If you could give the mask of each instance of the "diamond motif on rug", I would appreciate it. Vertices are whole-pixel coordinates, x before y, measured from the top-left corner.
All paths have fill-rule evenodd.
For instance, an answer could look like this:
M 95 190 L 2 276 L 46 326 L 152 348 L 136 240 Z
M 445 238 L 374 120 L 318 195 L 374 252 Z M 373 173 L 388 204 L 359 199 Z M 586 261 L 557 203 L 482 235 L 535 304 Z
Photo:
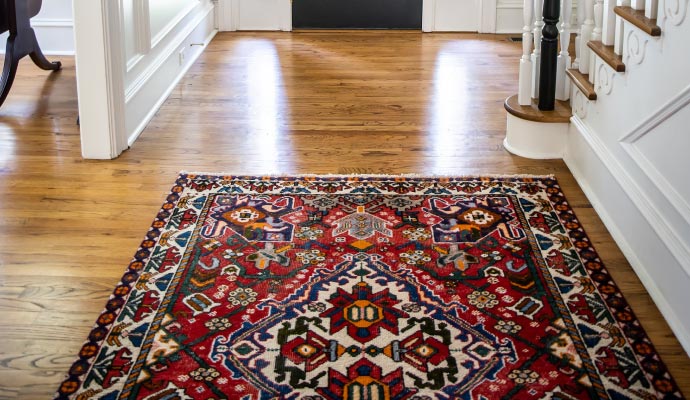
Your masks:
M 523 398 L 528 399 L 683 398 L 676 385 L 595 252 L 553 178 L 454 178 L 346 177 L 262 178 L 213 175 L 181 175 L 80 353 L 55 397 L 82 399 L 374 399 L 397 400 Z

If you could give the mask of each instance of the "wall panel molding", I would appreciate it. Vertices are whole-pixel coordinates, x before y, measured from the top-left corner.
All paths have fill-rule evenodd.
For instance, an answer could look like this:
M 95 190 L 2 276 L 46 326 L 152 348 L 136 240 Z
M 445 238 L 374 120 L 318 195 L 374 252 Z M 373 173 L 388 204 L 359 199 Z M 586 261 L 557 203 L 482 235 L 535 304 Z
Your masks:
M 150 48 L 154 48 L 168 35 L 172 32 L 179 23 L 200 5 L 200 0 L 195 1 L 190 3 L 176 14 L 175 17 L 168 22 L 161 31 L 152 36 L 150 40 Z M 147 24 L 149 27 L 149 35 L 153 35 L 150 31 L 151 25 L 150 4 L 147 8 L 148 12 L 148 19 Z M 149 3 L 150 0 L 143 0 L 144 2 Z
M 129 145 L 134 142 L 183 76 L 206 47 L 208 43 L 216 34 L 215 24 L 216 20 L 215 11 L 215 3 L 207 0 L 193 2 L 194 8 L 190 11 L 185 8 L 172 19 L 177 22 L 173 28 L 168 30 L 166 25 L 166 35 L 139 61 L 135 67 L 126 74 L 124 93 L 127 117 L 126 122 L 126 129 Z M 178 17 L 183 14 L 182 19 Z
M 675 239 L 669 233 L 655 229 L 657 221 L 650 219 L 650 209 L 641 203 L 642 197 L 637 186 L 624 170 L 622 166 L 587 124 L 577 117 L 571 117 L 571 132 L 564 161 L 598 214 L 675 334 L 686 352 L 690 355 L 690 319 L 685 311 L 690 298 L 687 288 L 690 284 L 690 278 L 685 268 L 687 264 L 672 255 L 668 250 L 668 241 Z M 663 267 L 664 274 L 660 275 L 656 266 Z
M 658 127 L 675 116 L 680 112 L 690 107 L 690 86 L 688 86 L 672 99 L 658 109 L 637 127 L 620 139 L 623 148 L 627 151 L 631 158 L 647 176 L 651 182 L 655 185 L 659 193 L 664 193 L 668 201 L 674 206 L 678 213 L 685 219 L 686 223 L 690 224 L 690 202 L 686 199 L 678 192 L 676 187 L 668 181 L 667 176 L 660 171 L 645 155 L 639 144 L 640 140 L 654 133 Z M 688 255 L 686 260 L 688 267 L 687 271 L 690 276 L 690 250 L 685 245 L 684 252 Z

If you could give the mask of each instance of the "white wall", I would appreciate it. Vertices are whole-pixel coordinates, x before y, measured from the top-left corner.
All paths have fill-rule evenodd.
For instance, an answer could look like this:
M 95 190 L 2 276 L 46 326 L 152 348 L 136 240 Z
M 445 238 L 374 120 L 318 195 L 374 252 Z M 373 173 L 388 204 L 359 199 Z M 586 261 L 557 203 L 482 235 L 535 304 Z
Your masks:
M 72 0 L 44 0 L 41 11 L 37 16 L 32 19 L 32 25 L 37 35 L 39 43 L 43 52 L 49 55 L 70 55 L 74 54 L 73 22 L 72 11 Z M 7 33 L 0 35 L 0 54 L 5 52 Z
M 626 65 L 626 73 L 617 73 L 597 59 L 595 89 L 598 96 L 597 101 L 588 101 L 573 87 L 574 113 L 565 160 L 667 320 L 686 350 L 690 354 L 690 219 L 690 158 L 686 155 L 690 145 L 690 74 L 690 56 L 686 39 L 690 36 L 690 23 L 686 7 L 675 6 L 667 1 L 668 10 L 660 9 L 658 23 L 662 30 L 661 38 L 652 38 L 626 22 L 624 30 L 623 59 Z
M 521 33 L 523 26 L 523 0 L 497 0 L 496 23 L 496 33 Z
M 270 31 L 288 31 L 292 30 L 292 9 L 290 0 L 219 0 L 219 21 L 220 29 L 226 31 L 246 30 L 255 31 L 267 30 Z

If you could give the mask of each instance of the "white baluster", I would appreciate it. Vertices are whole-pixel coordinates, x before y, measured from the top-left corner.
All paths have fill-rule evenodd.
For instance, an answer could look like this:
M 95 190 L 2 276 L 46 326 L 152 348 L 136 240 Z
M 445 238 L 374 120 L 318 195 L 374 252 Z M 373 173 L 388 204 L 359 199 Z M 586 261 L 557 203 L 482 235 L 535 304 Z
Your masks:
M 645 6 L 645 0 L 631 0 L 631 7 L 636 10 L 644 10 Z
M 595 24 L 594 28 L 592 32 L 591 41 L 601 41 L 602 37 L 603 10 L 603 0 L 596 0 L 594 7 L 594 14 Z M 590 71 L 589 78 L 590 82 L 594 83 L 595 75 L 595 66 L 596 58 L 593 54 L 590 57 Z
M 658 5 L 658 0 L 646 0 L 644 10 L 645 8 L 645 16 L 648 18 L 653 19 L 657 19 Z
M 570 23 L 569 23 L 572 11 L 571 0 L 561 0 L 561 8 L 560 43 L 561 50 L 557 62 L 556 100 L 569 100 L 570 88 L 570 80 L 566 74 L 566 70 L 571 67 L 571 61 L 568 48 L 570 43 Z
M 531 57 L 533 73 L 532 74 L 532 98 L 538 98 L 539 89 L 541 50 L 542 29 L 544 25 L 543 18 L 543 0 L 534 0 L 534 9 L 535 19 L 533 31 L 534 49 Z
M 601 40 L 605 46 L 610 46 L 614 45 L 615 35 L 616 15 L 614 11 L 614 7 L 616 6 L 616 0 L 604 0 L 603 17 L 602 36 Z
M 614 52 L 618 55 L 622 55 L 623 44 L 624 38 L 624 22 L 622 18 L 616 15 L 615 29 L 614 36 Z M 631 3 L 630 0 L 617 0 L 617 6 L 627 6 L 629 7 Z
M 594 0 L 585 0 L 585 19 L 581 28 L 580 43 L 579 71 L 583 74 L 588 74 L 590 65 L 591 51 L 587 45 L 587 44 L 591 39 L 592 33 L 594 26 Z
M 532 101 L 532 93 L 531 89 L 532 85 L 532 63 L 530 54 L 532 42 L 531 41 L 531 28 L 533 21 L 533 7 L 534 5 L 532 0 L 524 0 L 523 9 L 523 30 L 522 39 L 523 53 L 520 61 L 519 80 L 518 103 L 521 105 L 531 105 Z
M 573 62 L 572 67 L 579 70 L 581 47 L 580 45 L 581 41 L 581 36 L 582 26 L 585 19 L 585 0 L 577 0 L 577 11 L 575 15 L 576 20 L 574 26 L 576 27 L 577 35 L 575 41 L 575 59 Z

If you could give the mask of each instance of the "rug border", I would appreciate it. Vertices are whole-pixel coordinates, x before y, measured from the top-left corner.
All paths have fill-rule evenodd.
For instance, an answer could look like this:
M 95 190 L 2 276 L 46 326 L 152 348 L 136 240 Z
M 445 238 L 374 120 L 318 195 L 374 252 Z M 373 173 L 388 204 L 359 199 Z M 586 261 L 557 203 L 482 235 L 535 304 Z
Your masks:
M 602 268 L 598 271 L 609 278 L 604 283 L 592 280 L 603 300 L 608 299 L 600 289 L 600 285 L 607 284 L 616 289 L 610 296 L 619 295 L 622 302 L 620 308 L 626 310 L 632 318 L 627 322 L 620 319 L 613 308 L 605 301 L 607 310 L 614 318 L 618 327 L 623 328 L 629 323 L 638 325 L 641 331 L 636 342 L 624 332 L 623 336 L 626 342 L 635 352 L 636 361 L 648 380 L 661 377 L 669 381 L 674 390 L 666 395 L 679 394 L 682 400 L 684 396 L 648 335 L 645 329 L 601 259 L 592 242 L 567 199 L 555 175 L 507 174 L 438 175 L 430 174 L 266 174 L 262 175 L 180 171 L 175 181 L 130 263 L 111 294 L 93 326 L 87 339 L 82 345 L 80 353 L 62 381 L 54 399 L 70 399 L 79 389 L 83 381 L 82 377 L 90 371 L 112 328 L 112 322 L 116 320 L 123 310 L 122 304 L 113 309 L 113 300 L 120 298 L 127 299 L 132 288 L 140 276 L 141 270 L 132 267 L 140 264 L 142 269 L 150 260 L 151 252 L 160 240 L 160 229 L 166 226 L 173 214 L 169 211 L 175 208 L 179 199 L 179 193 L 183 192 L 189 176 L 251 180 L 282 179 L 350 179 L 392 179 L 401 178 L 419 180 L 453 180 L 483 181 L 492 179 L 513 181 L 532 180 L 542 181 L 546 189 L 554 187 L 557 191 L 544 190 L 562 226 L 567 228 L 568 237 L 573 243 L 586 242 L 588 247 L 574 247 L 590 279 L 592 271 L 586 266 L 585 251 L 591 251 Z M 644 343 L 648 349 L 646 355 L 657 361 L 660 365 L 659 374 L 654 375 L 643 366 L 644 355 L 639 353 L 635 344 Z M 95 353 L 88 357 L 81 356 L 87 345 L 95 346 Z M 129 290 L 124 294 L 117 294 L 118 289 L 126 286 Z M 579 228 L 569 228 L 565 225 L 569 222 L 575 222 Z M 580 238 L 573 237 L 572 233 L 579 231 L 583 234 Z M 565 220 L 563 215 L 571 213 L 573 219 Z M 106 331 L 104 336 L 95 335 L 96 331 Z M 103 317 L 109 314 L 113 316 L 112 320 Z M 662 394 L 654 387 L 657 396 Z M 560 210 L 557 206 L 565 207 Z M 68 392 L 61 391 L 68 388 Z

